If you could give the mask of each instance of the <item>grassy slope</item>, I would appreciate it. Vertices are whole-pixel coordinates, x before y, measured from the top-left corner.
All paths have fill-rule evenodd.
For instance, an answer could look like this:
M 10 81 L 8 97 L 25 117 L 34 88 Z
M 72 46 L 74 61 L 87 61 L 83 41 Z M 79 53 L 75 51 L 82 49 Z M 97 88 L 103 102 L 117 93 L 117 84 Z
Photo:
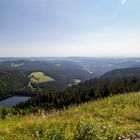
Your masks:
M 35 72 L 31 73 L 31 82 L 34 83 L 38 83 L 49 82 L 54 81 L 54 79 L 48 76 L 44 75 L 44 73 L 42 72 Z
M 0 123 L 0 139 L 6 140 L 13 139 L 11 140 L 19 139 L 32 140 L 32 139 L 36 140 L 41 139 L 45 140 L 49 139 L 58 140 L 104 140 L 106 139 L 111 140 L 116 139 L 120 136 L 129 136 L 135 133 L 140 133 L 140 109 L 139 111 L 140 103 L 140 93 L 136 93 L 130 94 L 118 95 L 113 97 L 109 97 L 104 99 L 100 101 L 96 101 L 83 104 L 76 107 L 73 107 L 67 110 L 55 112 L 48 114 L 44 117 L 40 115 L 36 116 L 16 117 L 11 119 L 1 120 Z

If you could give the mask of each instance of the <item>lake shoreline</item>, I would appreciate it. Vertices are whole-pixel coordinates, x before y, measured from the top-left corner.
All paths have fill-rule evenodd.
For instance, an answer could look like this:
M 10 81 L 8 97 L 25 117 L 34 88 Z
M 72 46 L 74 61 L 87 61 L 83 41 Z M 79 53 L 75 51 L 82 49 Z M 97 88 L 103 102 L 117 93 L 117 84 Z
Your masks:
M 24 96 L 26 95 L 14 95 L 9 97 L 8 97 L 1 100 L 0 103 L 0 107 L 14 108 L 16 105 L 20 103 L 25 102 L 31 98 L 31 96 L 26 96 L 28 95 Z

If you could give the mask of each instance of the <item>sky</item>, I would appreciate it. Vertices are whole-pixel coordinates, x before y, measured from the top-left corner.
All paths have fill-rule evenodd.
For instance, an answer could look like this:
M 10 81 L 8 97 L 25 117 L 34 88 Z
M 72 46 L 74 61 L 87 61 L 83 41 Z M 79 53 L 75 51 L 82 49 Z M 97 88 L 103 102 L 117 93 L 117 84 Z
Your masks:
M 104 57 L 122 57 L 139 57 L 140 55 L 140 0 L 0 0 L 0 57 L 28 57 L 37 56 L 41 57 L 58 56 L 62 56 L 66 57 L 73 56 Z

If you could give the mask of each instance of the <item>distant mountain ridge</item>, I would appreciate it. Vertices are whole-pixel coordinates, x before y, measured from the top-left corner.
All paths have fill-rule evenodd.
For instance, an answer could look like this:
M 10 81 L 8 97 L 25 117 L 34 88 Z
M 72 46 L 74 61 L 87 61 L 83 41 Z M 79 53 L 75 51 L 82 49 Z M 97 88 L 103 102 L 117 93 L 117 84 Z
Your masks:
M 140 77 L 140 67 L 132 67 L 130 68 L 116 69 L 108 72 L 106 73 L 102 76 L 100 77 L 105 78 L 116 78 L 131 77 Z
M 94 57 L 33 57 L 29 58 L 0 58 L 0 69 L 4 67 L 9 69 L 9 65 L 10 67 L 12 62 L 17 69 L 31 70 L 34 69 L 39 69 L 37 68 L 43 69 L 45 68 L 46 70 L 46 67 L 42 67 L 47 64 L 47 70 L 48 72 L 48 68 L 52 68 L 52 64 L 56 64 L 56 65 L 61 63 L 63 64 L 65 63 L 69 64 L 64 66 L 69 67 L 74 67 L 72 66 L 77 67 L 79 64 L 79 69 L 81 65 L 82 66 L 86 67 L 86 69 L 94 74 L 94 77 L 98 77 L 104 74 L 109 71 L 113 70 L 114 69 L 126 68 L 131 67 L 140 67 L 140 58 L 126 58 L 122 57 L 118 58 L 112 57 L 113 58 L 105 57 L 98 58 Z M 17 66 L 19 66 L 16 64 L 22 64 L 24 63 L 25 65 L 20 67 L 16 67 Z M 59 68 L 61 68 L 60 66 Z M 54 69 L 54 66 L 53 67 Z
M 33 72 L 42 72 L 46 75 L 51 77 L 56 80 L 54 82 L 48 83 L 34 84 L 35 87 L 47 88 L 48 89 L 53 89 L 57 87 L 68 87 L 66 86 L 75 84 L 75 80 L 77 80 L 84 81 L 95 77 L 95 74 L 90 72 L 86 70 L 80 65 L 78 63 L 65 60 L 61 61 L 57 60 L 47 61 L 41 61 L 20 60 L 11 61 L 13 60 L 9 61 L 0 62 L 0 70 L 17 70 L 22 71 L 26 73 L 28 73 L 28 75 Z

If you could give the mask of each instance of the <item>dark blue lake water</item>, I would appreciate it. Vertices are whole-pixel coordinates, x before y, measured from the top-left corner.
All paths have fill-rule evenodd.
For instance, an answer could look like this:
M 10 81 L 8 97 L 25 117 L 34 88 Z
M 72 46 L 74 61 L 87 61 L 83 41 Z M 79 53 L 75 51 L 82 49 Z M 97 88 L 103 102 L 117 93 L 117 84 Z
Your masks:
M 6 107 L 10 107 L 10 108 L 21 102 L 24 102 L 30 98 L 31 97 L 25 96 L 12 96 L 14 97 L 10 97 L 1 101 L 0 102 L 0 106 Z

